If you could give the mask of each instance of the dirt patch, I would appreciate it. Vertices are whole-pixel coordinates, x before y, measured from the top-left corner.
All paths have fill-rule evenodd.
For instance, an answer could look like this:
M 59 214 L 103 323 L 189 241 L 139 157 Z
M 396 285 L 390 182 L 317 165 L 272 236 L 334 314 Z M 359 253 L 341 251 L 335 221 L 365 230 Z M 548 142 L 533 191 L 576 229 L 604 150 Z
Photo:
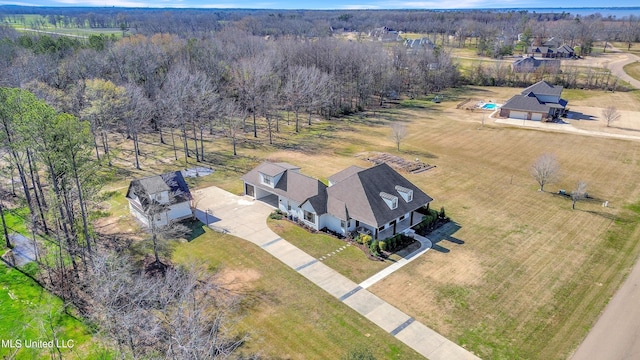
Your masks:
M 404 159 L 404 158 L 386 153 L 378 152 L 367 152 L 356 155 L 358 157 L 364 159 L 376 165 L 383 163 L 386 163 L 397 170 L 399 170 L 410 173 L 415 174 L 421 173 L 435 167 L 436 166 L 422 162 L 417 158 L 413 161 Z
M 254 269 L 249 268 L 245 269 L 223 269 L 219 275 L 220 283 L 228 290 L 236 292 L 245 291 L 250 289 L 253 287 L 253 283 L 261 277 L 261 273 Z

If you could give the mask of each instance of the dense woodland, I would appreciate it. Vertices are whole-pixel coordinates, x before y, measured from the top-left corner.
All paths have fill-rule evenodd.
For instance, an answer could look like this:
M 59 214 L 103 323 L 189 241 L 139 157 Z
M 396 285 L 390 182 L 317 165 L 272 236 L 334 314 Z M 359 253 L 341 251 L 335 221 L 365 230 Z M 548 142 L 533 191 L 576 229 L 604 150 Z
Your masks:
M 451 47 L 475 47 L 479 54 L 495 57 L 512 48 L 521 32 L 531 39 L 556 36 L 589 49 L 596 40 L 640 41 L 640 18 L 617 19 L 522 12 L 463 11 L 322 11 L 97 9 L 0 7 L 3 22 L 22 23 L 26 27 L 38 30 L 42 23 L 24 20 L 23 14 L 40 14 L 57 27 L 120 28 L 125 37 L 91 35 L 86 39 L 34 33 L 20 33 L 6 25 L 0 26 L 0 152 L 7 177 L 19 179 L 18 185 L 0 182 L 2 196 L 16 194 L 30 211 L 32 231 L 48 241 L 42 259 L 41 282 L 95 322 L 123 355 L 134 357 L 159 355 L 176 358 L 217 358 L 236 350 L 244 340 L 243 334 L 221 331 L 237 299 L 211 283 L 198 283 L 194 269 L 164 269 L 158 256 L 156 237 L 176 236 L 165 229 L 154 229 L 155 269 L 162 269 L 163 277 L 145 277 L 120 255 L 111 254 L 117 247 L 106 247 L 92 226 L 92 217 L 101 198 L 101 180 L 111 173 L 110 135 L 119 134 L 132 142 L 134 150 L 130 166 L 140 168 L 138 144 L 140 134 L 155 136 L 159 142 L 172 144 L 174 157 L 199 162 L 207 159 L 203 138 L 215 133 L 232 139 L 234 155 L 237 136 L 246 131 L 258 137 L 258 128 L 266 129 L 270 144 L 285 116 L 295 123 L 295 130 L 311 125 L 314 117 L 332 118 L 381 106 L 390 98 L 419 97 L 464 84 L 523 86 L 544 77 L 570 87 L 611 87 L 609 79 L 580 76 L 577 70 L 548 74 L 516 74 L 502 65 L 475 68 L 462 74 L 447 50 Z M 400 43 L 384 43 L 368 39 L 363 34 L 383 26 L 403 31 L 428 34 L 439 46 L 410 52 Z M 357 41 L 349 41 L 333 35 L 358 32 Z M 164 315 L 147 322 L 158 310 Z

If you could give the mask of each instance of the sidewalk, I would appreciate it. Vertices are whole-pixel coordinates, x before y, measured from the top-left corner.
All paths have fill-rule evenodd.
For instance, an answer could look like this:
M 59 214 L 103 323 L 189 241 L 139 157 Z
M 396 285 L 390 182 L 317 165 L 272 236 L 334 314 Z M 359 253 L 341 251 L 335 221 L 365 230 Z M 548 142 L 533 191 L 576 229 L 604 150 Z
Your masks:
M 260 201 L 252 201 L 248 198 L 234 195 L 216 187 L 212 187 L 195 192 L 201 199 L 198 204 L 198 214 L 204 214 L 210 209 L 214 220 L 208 225 L 227 230 L 232 235 L 245 239 L 259 246 L 309 280 L 413 349 L 420 354 L 432 360 L 479 359 L 476 356 L 432 330 L 370 292 L 283 239 L 269 229 L 266 223 L 266 218 L 273 209 Z M 422 238 L 423 245 L 418 251 L 411 254 L 405 264 L 427 251 L 428 239 Z

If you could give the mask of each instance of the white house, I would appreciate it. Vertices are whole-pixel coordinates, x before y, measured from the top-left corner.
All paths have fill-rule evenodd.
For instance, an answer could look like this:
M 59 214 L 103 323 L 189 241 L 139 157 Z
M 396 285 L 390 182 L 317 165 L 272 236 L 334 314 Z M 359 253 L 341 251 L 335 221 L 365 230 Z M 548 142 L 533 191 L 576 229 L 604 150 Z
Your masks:
M 126 196 L 128 201 L 131 214 L 146 226 L 150 226 L 151 220 L 156 227 L 165 226 L 177 221 L 193 217 L 193 213 L 191 205 L 192 196 L 186 183 L 180 171 L 152 176 L 131 181 Z
M 368 233 L 375 239 L 383 239 L 404 231 L 422 220 L 422 215 L 416 211 L 430 204 L 431 198 L 385 163 L 366 169 L 355 166 L 350 167 L 329 177 L 329 187 L 316 179 L 300 174 L 300 168 L 286 163 L 276 163 L 264 162 L 243 176 L 245 194 L 258 200 L 262 200 L 280 209 L 291 217 L 316 230 L 327 229 L 345 236 L 353 232 Z

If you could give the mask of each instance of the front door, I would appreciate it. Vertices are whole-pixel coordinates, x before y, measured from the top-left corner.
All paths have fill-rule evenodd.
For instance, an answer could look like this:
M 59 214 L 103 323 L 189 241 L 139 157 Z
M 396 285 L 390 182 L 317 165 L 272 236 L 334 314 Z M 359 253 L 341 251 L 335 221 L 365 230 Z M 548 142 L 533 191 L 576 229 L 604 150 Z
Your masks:
M 396 220 L 393 220 L 390 224 L 393 228 L 393 235 L 397 234 L 396 233 Z

